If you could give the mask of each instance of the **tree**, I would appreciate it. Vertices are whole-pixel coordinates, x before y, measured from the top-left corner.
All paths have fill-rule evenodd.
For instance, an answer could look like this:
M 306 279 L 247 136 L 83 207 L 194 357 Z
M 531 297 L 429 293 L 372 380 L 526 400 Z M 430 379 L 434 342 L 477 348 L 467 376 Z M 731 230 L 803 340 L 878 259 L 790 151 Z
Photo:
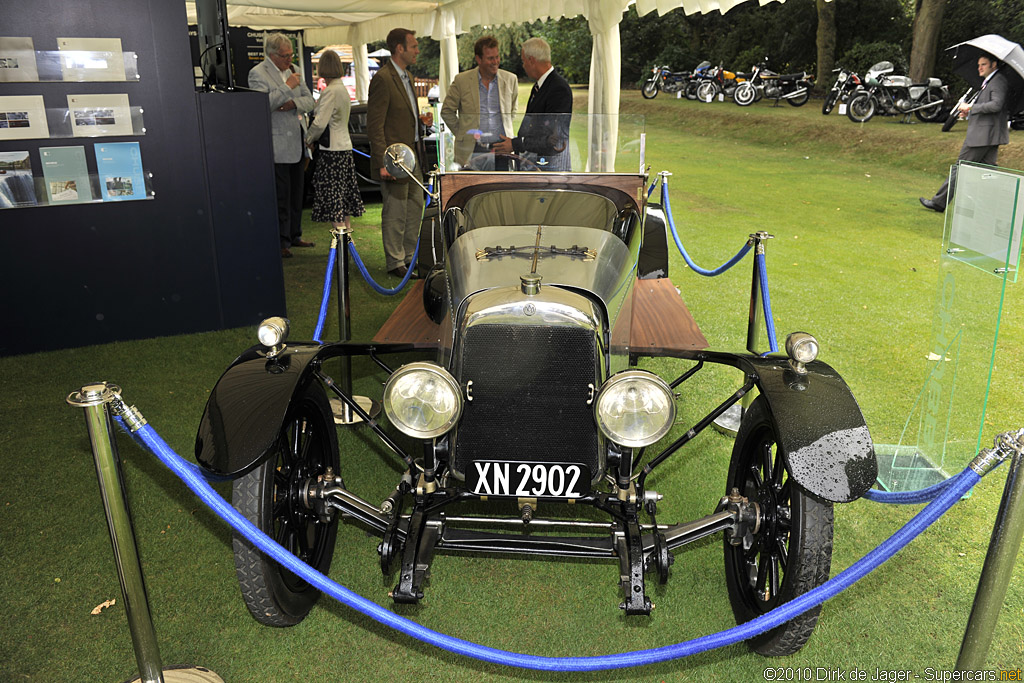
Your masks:
M 834 69 L 836 53 L 836 12 L 835 7 L 837 0 L 830 2 L 823 0 L 816 0 L 818 22 L 816 35 L 817 61 L 816 90 L 821 91 L 830 87 L 832 70 Z
M 910 78 L 915 82 L 923 82 L 934 73 L 937 44 L 947 0 L 917 0 L 912 29 L 913 36 L 910 59 Z

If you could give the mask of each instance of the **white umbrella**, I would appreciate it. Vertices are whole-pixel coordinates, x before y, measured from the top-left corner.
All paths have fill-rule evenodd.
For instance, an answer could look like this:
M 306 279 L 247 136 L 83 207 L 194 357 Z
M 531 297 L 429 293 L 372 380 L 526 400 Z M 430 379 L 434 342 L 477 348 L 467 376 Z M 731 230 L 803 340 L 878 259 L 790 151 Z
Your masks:
M 1000 71 L 1005 74 L 1011 84 L 1010 112 L 1014 113 L 1021 110 L 1024 100 L 1024 49 L 1018 44 L 995 34 L 988 34 L 951 46 L 946 50 L 954 50 L 953 67 L 954 72 L 961 76 L 974 88 L 980 88 L 983 80 L 979 75 L 977 69 L 977 61 L 980 56 L 990 55 L 1000 62 Z

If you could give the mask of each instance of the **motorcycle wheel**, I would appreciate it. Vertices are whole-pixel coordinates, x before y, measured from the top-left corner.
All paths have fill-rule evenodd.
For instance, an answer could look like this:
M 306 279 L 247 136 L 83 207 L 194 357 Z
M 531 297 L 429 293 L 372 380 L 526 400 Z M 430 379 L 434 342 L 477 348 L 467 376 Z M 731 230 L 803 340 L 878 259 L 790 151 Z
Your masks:
M 798 107 L 802 106 L 808 102 L 810 97 L 809 89 L 805 89 L 804 93 L 796 97 L 790 98 L 785 99 L 791 106 Z
M 875 101 L 869 94 L 864 93 L 851 98 L 847 105 L 847 115 L 850 120 L 858 123 L 862 123 L 866 122 L 872 118 L 875 112 Z
M 829 115 L 835 105 L 838 98 L 838 91 L 832 89 L 825 97 L 822 107 L 822 115 Z
M 733 99 L 736 104 L 740 106 L 749 106 L 755 101 L 756 97 L 755 87 L 745 83 L 737 86 L 737 87 L 733 94 Z
M 324 473 L 328 466 L 339 472 L 339 454 L 336 431 L 329 402 L 322 386 L 314 381 L 298 392 L 286 414 L 275 447 L 275 455 L 248 474 L 232 483 L 232 504 L 249 520 L 299 558 L 322 573 L 327 574 L 331 564 L 337 534 L 338 520 L 323 524 L 314 511 L 303 505 L 301 489 L 304 483 Z M 320 591 L 267 557 L 248 541 L 236 535 L 232 541 L 237 576 L 245 603 L 253 617 L 262 624 L 278 627 L 292 626 L 303 620 L 320 596 Z
M 769 413 L 764 397 L 757 397 L 743 417 L 736 439 L 729 468 L 727 490 L 738 489 L 740 494 L 760 506 L 761 522 L 756 532 L 749 530 L 739 545 L 731 545 L 729 531 L 723 544 L 728 594 L 737 623 L 745 623 L 819 586 L 828 579 L 831 560 L 834 522 L 832 504 L 813 498 L 789 477 L 778 441 L 778 433 Z M 820 605 L 775 628 L 747 641 L 749 646 L 761 655 L 780 656 L 796 653 L 806 643 L 816 625 L 820 610 Z
M 684 93 L 685 97 L 690 100 L 696 100 L 697 96 L 698 82 L 691 82 L 686 85 Z
M 658 87 L 657 83 L 653 78 L 644 82 L 641 90 L 642 96 L 646 99 L 652 99 L 658 95 Z
M 705 81 L 698 86 L 696 95 L 698 100 L 705 103 L 713 102 L 719 91 L 718 85 L 711 81 Z
M 942 98 L 931 92 L 927 92 L 924 97 L 926 102 L 930 102 L 934 105 L 926 109 L 922 109 L 915 111 L 915 115 L 921 122 L 936 122 L 941 118 L 942 110 Z

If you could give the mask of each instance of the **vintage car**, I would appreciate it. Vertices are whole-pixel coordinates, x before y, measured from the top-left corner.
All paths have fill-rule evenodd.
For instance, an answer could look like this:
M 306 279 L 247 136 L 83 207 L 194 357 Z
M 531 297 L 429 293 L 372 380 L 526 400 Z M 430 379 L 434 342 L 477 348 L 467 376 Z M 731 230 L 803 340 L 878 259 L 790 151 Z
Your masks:
M 809 333 L 790 334 L 784 355 L 705 350 L 701 333 L 679 340 L 693 324 L 674 287 L 657 289 L 642 277 L 668 274 L 664 212 L 649 199 L 642 173 L 441 173 L 437 179 L 442 255 L 423 283 L 422 304 L 399 306 L 437 331 L 432 359 L 391 366 L 387 355 L 423 347 L 407 341 L 323 343 L 287 340 L 287 321 L 274 317 L 259 327 L 259 342 L 234 360 L 211 393 L 198 433 L 194 454 L 209 474 L 233 478 L 233 505 L 307 564 L 327 573 L 341 521 L 357 524 L 378 536 L 381 570 L 397 573 L 391 597 L 401 604 L 421 601 L 435 552 L 580 558 L 617 562 L 625 614 L 649 615 L 648 574 L 665 583 L 677 548 L 722 531 L 727 589 L 737 622 L 745 622 L 815 587 L 829 577 L 833 527 L 832 503 L 856 500 L 873 484 L 877 470 L 872 442 L 857 403 L 838 372 L 817 359 L 818 343 Z M 756 388 L 757 396 L 744 410 L 723 487 L 713 492 L 650 489 L 660 465 Z M 317 590 L 268 559 L 243 539 L 235 539 L 236 568 L 246 604 L 257 621 L 276 627 L 301 622 L 319 596 Z M 352 473 L 381 463 L 348 450 L 341 459 L 329 395 L 339 398 L 383 442 L 404 471 L 383 503 L 368 500 L 345 485 Z M 678 393 L 709 363 L 738 369 L 743 385 L 712 401 L 717 407 L 673 439 L 665 438 L 675 422 Z M 384 421 L 373 417 L 327 370 L 337 357 L 369 357 L 382 369 Z M 818 619 L 816 608 L 752 640 L 754 649 L 769 656 L 792 653 L 804 645 Z M 709 515 L 684 523 L 658 524 L 658 501 L 671 495 L 705 496 Z M 637 366 L 644 355 L 678 358 L 679 373 L 665 378 Z

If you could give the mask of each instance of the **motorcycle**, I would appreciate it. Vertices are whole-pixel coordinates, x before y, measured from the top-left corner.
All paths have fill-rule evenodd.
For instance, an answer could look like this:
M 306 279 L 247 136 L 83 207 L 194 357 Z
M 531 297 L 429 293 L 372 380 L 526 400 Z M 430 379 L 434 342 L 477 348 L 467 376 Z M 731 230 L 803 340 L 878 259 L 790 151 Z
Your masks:
M 728 97 L 732 97 L 739 83 L 745 81 L 748 74 L 736 73 L 725 69 L 721 65 L 707 71 L 707 80 L 702 80 L 697 89 L 697 99 L 703 102 L 711 102 L 721 93 Z
M 813 75 L 806 72 L 799 72 L 783 75 L 770 71 L 764 62 L 755 66 L 750 78 L 737 86 L 733 94 L 733 100 L 740 106 L 748 106 L 762 97 L 776 100 L 776 107 L 780 100 L 785 100 L 791 105 L 797 107 L 801 106 L 809 100 L 810 91 L 813 87 Z
M 660 90 L 669 93 L 675 93 L 683 90 L 692 76 L 692 72 L 688 71 L 674 72 L 670 70 L 668 66 L 654 66 L 652 70 L 653 76 L 645 81 L 641 89 L 642 96 L 646 99 L 654 99 Z
M 867 88 L 853 95 L 847 104 L 847 115 L 852 121 L 860 123 L 868 121 L 878 112 L 884 115 L 901 115 L 909 119 L 911 112 L 924 122 L 936 122 L 943 116 L 943 103 L 949 99 L 948 88 L 937 78 L 929 78 L 926 83 L 913 83 L 909 77 L 900 75 L 892 75 L 893 67 L 891 62 L 884 61 L 871 66 L 864 79 Z
M 837 103 L 846 103 L 852 94 L 856 92 L 862 85 L 862 81 L 857 73 L 845 68 L 841 67 L 833 70 L 834 73 L 838 72 L 838 76 L 830 91 L 826 95 L 822 107 L 822 115 L 828 115 Z
M 700 63 L 693 71 L 689 80 L 684 89 L 684 94 L 688 100 L 697 100 L 697 89 L 703 81 L 708 79 L 708 72 L 711 67 L 710 61 L 705 60 Z

